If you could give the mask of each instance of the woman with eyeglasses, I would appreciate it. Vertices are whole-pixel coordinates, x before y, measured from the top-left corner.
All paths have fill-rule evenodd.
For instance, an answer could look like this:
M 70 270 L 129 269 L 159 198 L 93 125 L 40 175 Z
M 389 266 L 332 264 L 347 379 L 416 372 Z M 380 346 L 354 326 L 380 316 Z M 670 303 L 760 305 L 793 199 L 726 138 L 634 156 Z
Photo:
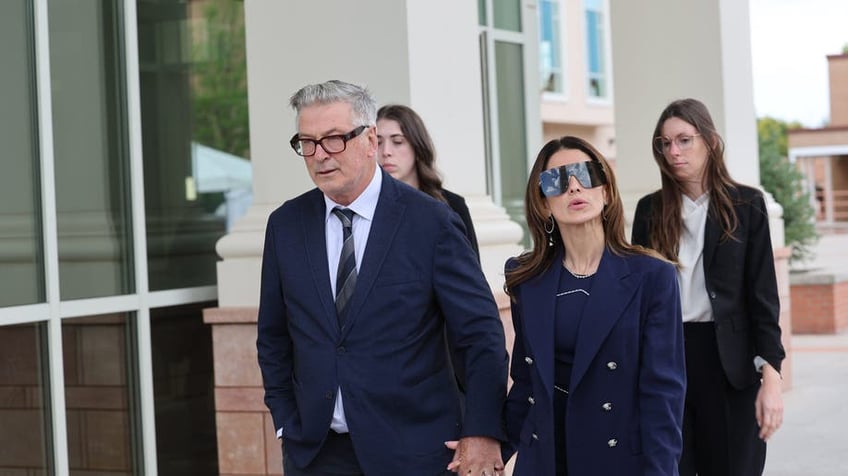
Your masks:
M 465 226 L 466 235 L 479 260 L 479 252 L 478 243 L 469 210 L 463 197 L 442 187 L 442 181 L 435 167 L 435 149 L 431 138 L 420 116 L 412 109 L 403 105 L 385 105 L 378 110 L 377 121 L 378 143 L 378 161 L 382 168 L 393 177 L 447 204 L 459 215 Z
M 766 442 L 781 425 L 783 412 L 780 369 L 784 355 L 779 324 L 779 302 L 766 206 L 761 191 L 733 181 L 725 167 L 723 142 L 705 105 L 694 99 L 682 99 L 670 103 L 659 117 L 652 137 L 654 158 L 661 172 L 662 189 L 639 200 L 634 220 L 632 241 L 651 248 L 677 264 L 677 279 L 681 292 L 688 383 L 683 430 L 684 445 L 680 466 L 680 476 L 749 476 L 762 474 L 765 460 Z
M 584 139 L 568 136 L 548 142 L 541 150 L 531 170 L 525 198 L 526 221 L 534 242 L 531 250 L 505 263 L 505 289 L 510 298 L 515 335 L 511 367 L 512 384 L 504 411 L 508 440 L 504 450 L 504 461 L 517 450 L 514 476 L 564 475 L 577 476 L 605 476 L 676 475 L 681 448 L 681 427 L 685 386 L 683 343 L 679 296 L 674 266 L 651 251 L 629 244 L 625 239 L 623 206 L 611 168 L 603 156 Z

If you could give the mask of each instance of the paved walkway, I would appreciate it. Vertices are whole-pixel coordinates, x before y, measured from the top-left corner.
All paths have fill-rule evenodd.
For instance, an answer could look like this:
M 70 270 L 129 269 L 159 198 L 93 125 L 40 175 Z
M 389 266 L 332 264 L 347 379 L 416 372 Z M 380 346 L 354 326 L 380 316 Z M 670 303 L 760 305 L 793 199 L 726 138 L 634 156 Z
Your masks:
M 848 332 L 838 335 L 797 335 L 792 337 L 793 388 L 784 393 L 784 424 L 769 442 L 765 476 L 848 476 Z
M 794 335 L 791 340 L 793 375 L 793 387 L 784 394 L 784 424 L 769 442 L 765 476 L 848 476 L 848 332 L 837 335 Z M 837 233 L 823 235 L 815 246 L 816 254 L 809 262 L 792 264 L 794 275 L 815 274 L 830 274 L 838 277 L 848 276 L 848 230 L 837 230 Z

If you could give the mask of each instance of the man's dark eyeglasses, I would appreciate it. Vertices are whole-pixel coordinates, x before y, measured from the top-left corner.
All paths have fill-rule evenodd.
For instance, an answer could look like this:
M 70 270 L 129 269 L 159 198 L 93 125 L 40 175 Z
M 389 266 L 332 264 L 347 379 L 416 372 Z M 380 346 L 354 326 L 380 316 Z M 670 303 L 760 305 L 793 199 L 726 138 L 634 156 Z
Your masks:
M 334 135 L 326 136 L 320 139 L 316 139 L 300 138 L 297 133 L 290 139 L 290 145 L 297 154 L 304 157 L 309 157 L 315 154 L 319 143 L 326 153 L 339 153 L 345 150 L 347 142 L 358 136 L 370 126 L 362 125 L 343 135 Z
M 607 183 L 607 178 L 600 162 L 590 160 L 588 161 L 565 165 L 543 171 L 540 175 L 540 185 L 542 193 L 547 197 L 553 197 L 565 193 L 568 189 L 570 177 L 574 176 L 580 184 L 586 189 L 598 187 Z

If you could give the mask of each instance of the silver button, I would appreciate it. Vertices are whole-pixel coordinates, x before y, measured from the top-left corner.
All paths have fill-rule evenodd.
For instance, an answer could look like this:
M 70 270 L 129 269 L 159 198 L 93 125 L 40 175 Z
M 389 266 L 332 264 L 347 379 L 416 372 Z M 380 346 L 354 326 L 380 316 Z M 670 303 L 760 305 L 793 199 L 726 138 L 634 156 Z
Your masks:
M 711 291 L 709 295 L 711 299 L 716 299 L 717 296 L 715 292 L 713 291 Z
M 537 434 L 532 432 L 531 437 L 533 440 L 537 440 L 539 439 Z
M 609 370 L 616 370 L 617 368 L 617 363 L 613 361 L 611 361 L 606 364 Z
M 528 396 L 528 402 L 531 404 L 529 405 L 533 405 L 535 404 L 535 400 L 531 395 L 529 398 Z
M 612 408 L 612 404 L 609 402 L 607 402 L 602 405 L 602 409 L 605 411 L 611 411 Z
M 607 445 L 608 443 L 608 447 L 612 448 L 617 446 L 618 442 L 617 439 L 613 439 L 615 438 L 608 440 Z
M 524 360 L 528 365 L 532 365 L 534 361 L 533 360 L 531 357 L 527 356 L 526 356 Z

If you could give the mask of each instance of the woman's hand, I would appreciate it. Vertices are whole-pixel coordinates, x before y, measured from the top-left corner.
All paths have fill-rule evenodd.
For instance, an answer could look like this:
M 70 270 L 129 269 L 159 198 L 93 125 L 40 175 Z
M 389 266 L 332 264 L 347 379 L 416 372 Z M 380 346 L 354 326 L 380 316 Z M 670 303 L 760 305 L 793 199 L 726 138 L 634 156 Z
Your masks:
M 781 376 L 770 364 L 764 364 L 762 368 L 762 384 L 757 395 L 755 405 L 756 419 L 760 429 L 759 437 L 765 442 L 778 430 L 782 423 L 783 419 L 783 405 Z

